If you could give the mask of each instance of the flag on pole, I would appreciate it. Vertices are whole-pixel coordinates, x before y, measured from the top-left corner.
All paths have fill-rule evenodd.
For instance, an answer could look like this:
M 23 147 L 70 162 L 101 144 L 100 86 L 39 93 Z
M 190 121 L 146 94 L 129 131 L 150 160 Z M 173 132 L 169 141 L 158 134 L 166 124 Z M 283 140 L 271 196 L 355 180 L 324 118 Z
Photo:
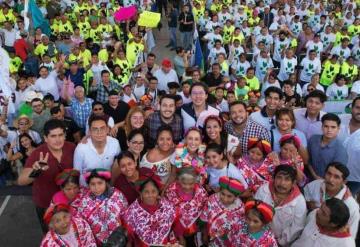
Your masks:
M 195 29 L 193 37 L 192 59 L 191 60 L 193 65 L 198 67 L 200 70 L 204 71 L 204 59 L 202 51 L 198 33 L 197 29 L 195 27 Z
M 42 32 L 48 36 L 50 36 L 51 32 L 50 26 L 48 20 L 47 20 L 44 18 L 42 13 L 36 3 L 35 0 L 28 0 L 28 11 L 31 15 L 32 21 L 34 28 L 35 29 L 39 27 L 42 31 Z

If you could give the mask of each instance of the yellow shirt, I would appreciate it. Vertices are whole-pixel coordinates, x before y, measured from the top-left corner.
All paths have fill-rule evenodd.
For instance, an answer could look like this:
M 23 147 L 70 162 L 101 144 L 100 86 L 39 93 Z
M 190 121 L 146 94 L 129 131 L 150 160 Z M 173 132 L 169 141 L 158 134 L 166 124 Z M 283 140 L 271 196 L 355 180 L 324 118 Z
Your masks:
M 246 78 L 247 85 L 250 89 L 251 90 L 259 90 L 260 86 L 260 83 L 257 77 L 255 76 L 251 79 L 250 79 L 245 76 L 245 80 Z
M 340 66 L 338 63 L 334 64 L 332 64 L 328 59 L 324 64 L 323 69 L 324 67 L 324 69 L 321 75 L 320 82 L 323 85 L 327 86 L 331 85 L 334 81 L 335 78 L 340 71 Z
M 17 73 L 19 69 L 22 64 L 22 60 L 18 57 L 17 56 L 15 57 L 10 59 L 10 63 L 9 67 L 10 73 Z
M 109 58 L 109 56 L 107 50 L 108 49 L 101 49 L 98 53 L 98 57 L 101 62 L 107 63 Z
M 105 33 L 109 33 L 108 34 L 112 32 L 113 30 L 112 26 L 109 24 L 104 24 L 106 25 L 100 24 L 97 29 L 98 29 L 98 30 L 101 34 Z
M 90 23 L 86 21 L 84 22 L 79 22 L 78 24 L 79 30 L 80 28 L 80 33 L 85 39 L 89 37 L 89 32 L 91 28 Z
M 231 38 L 234 32 L 235 28 L 233 25 L 229 26 L 229 28 L 226 24 L 223 29 L 223 38 L 224 44 L 229 44 L 231 40 Z
M 114 64 L 115 64 L 119 65 L 122 70 L 123 74 L 125 74 L 129 76 L 130 76 L 130 72 L 131 66 L 130 62 L 127 60 L 122 60 L 118 58 L 116 58 L 114 62 Z
M 95 29 L 91 28 L 89 32 L 89 37 L 93 39 L 94 43 L 100 43 L 100 38 L 101 34 L 97 28 Z
M 68 32 L 73 33 L 73 29 L 71 24 L 70 21 L 67 21 L 65 24 L 61 22 L 58 27 L 58 29 L 59 33 L 63 33 L 64 32 L 68 33 L 70 33 Z
M 198 23 L 199 18 L 203 16 L 204 16 L 205 7 L 204 9 L 204 7 L 200 7 L 200 9 L 198 9 L 194 7 L 193 10 L 193 15 L 196 23 L 197 21 Z
M 46 47 L 43 43 L 39 43 L 41 44 L 37 45 L 34 51 L 34 54 L 41 57 L 47 53 L 48 51 L 49 45 L 46 45 Z M 57 51 L 54 45 L 54 53 L 57 54 Z
M 137 43 L 133 41 L 134 42 L 129 43 L 128 41 L 126 51 L 126 56 L 128 60 L 132 67 L 135 64 L 137 57 L 140 52 L 144 50 L 144 45 L 141 43 Z

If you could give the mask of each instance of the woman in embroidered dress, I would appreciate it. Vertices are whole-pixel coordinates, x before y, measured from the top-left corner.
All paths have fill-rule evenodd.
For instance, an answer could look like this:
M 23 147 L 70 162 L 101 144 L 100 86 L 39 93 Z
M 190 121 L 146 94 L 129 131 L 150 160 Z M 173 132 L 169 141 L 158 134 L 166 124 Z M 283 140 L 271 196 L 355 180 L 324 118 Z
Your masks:
M 113 166 L 112 171 L 112 179 L 114 180 L 113 184 L 115 188 L 119 189 L 125 196 L 129 204 L 131 204 L 140 196 L 137 185 L 141 178 L 145 176 L 151 176 L 154 172 L 150 169 L 145 167 L 139 168 L 132 153 L 128 151 L 124 151 L 119 155 L 117 159 L 117 163 Z M 119 170 L 117 171 L 114 173 L 114 170 Z M 114 175 L 115 174 L 117 174 L 120 173 L 120 175 Z
M 285 164 L 291 166 L 296 169 L 297 173 L 296 179 L 299 186 L 303 187 L 305 184 L 307 179 L 304 173 L 304 163 L 302 158 L 299 153 L 299 151 L 301 148 L 301 141 L 299 137 L 295 135 L 289 134 L 285 134 L 279 139 L 280 145 L 280 153 L 272 153 L 268 155 L 264 162 L 267 163 L 273 163 L 274 166 L 277 166 L 281 164 Z
M 204 244 L 209 244 L 209 246 L 219 247 L 226 246 L 225 240 L 230 230 L 238 224 L 239 224 L 244 216 L 244 206 L 242 202 L 238 197 L 241 193 L 245 191 L 245 187 L 238 180 L 225 176 L 224 176 L 219 179 L 219 183 L 221 188 L 220 192 L 216 193 L 209 197 L 208 201 L 199 219 L 203 222 L 202 235 L 202 240 Z
M 176 169 L 171 166 L 170 159 L 174 151 L 174 144 L 173 139 L 174 141 L 173 133 L 171 127 L 167 125 L 162 125 L 158 130 L 156 140 L 157 143 L 155 147 L 147 152 L 143 157 L 140 163 L 140 167 L 145 167 L 154 170 L 156 175 L 158 175 L 161 179 L 162 183 L 168 185 L 170 176 L 172 169 Z
M 104 169 L 98 168 L 85 173 L 85 179 L 89 186 L 89 191 L 84 195 L 79 204 L 78 213 L 89 223 L 97 242 L 100 245 L 106 242 L 112 232 L 122 225 L 121 219 L 128 205 L 127 201 L 123 194 L 115 188 L 110 186 L 109 183 L 111 177 L 111 173 Z
M 269 227 L 269 223 L 271 222 L 275 212 L 273 208 L 269 205 L 261 201 L 254 200 L 250 200 L 245 203 L 245 212 L 246 214 L 245 223 L 236 225 L 230 232 L 228 236 L 228 247 L 278 247 L 274 234 Z
M 269 142 L 265 140 L 261 140 L 257 138 L 249 138 L 247 148 L 248 146 L 248 155 L 244 155 L 243 157 L 239 159 L 236 165 L 241 172 L 247 183 L 251 192 L 251 193 L 255 193 L 260 186 L 267 181 L 271 181 L 270 180 L 275 167 L 272 162 L 264 162 L 266 157 L 271 151 L 271 146 Z M 266 159 L 269 161 L 271 159 Z
M 77 210 L 82 196 L 87 192 L 87 188 L 80 187 L 79 182 L 79 178 L 80 174 L 78 170 L 72 169 L 65 169 L 55 177 L 55 181 L 57 185 L 62 189 L 54 195 L 52 199 L 52 204 L 66 204 L 71 206 L 71 212 L 74 216 L 78 213 Z
M 177 242 L 174 231 L 177 220 L 177 214 L 174 206 L 169 201 L 164 198 L 160 199 L 161 181 L 159 177 L 154 174 L 154 175 L 144 180 L 140 186 L 140 198 L 130 205 L 123 218 L 128 232 L 128 247 L 134 246 L 135 247 L 162 246 L 173 244 Z
M 47 210 L 44 216 L 44 220 L 49 226 L 49 230 L 43 239 L 40 246 L 43 247 L 72 247 L 76 246 L 97 247 L 96 242 L 90 227 L 88 223 L 84 219 L 77 217 L 72 216 L 70 206 L 66 204 L 52 204 Z
M 206 146 L 202 144 L 202 139 L 201 132 L 198 128 L 194 127 L 189 129 L 185 135 L 184 144 L 181 143 L 176 146 L 175 152 L 172 157 L 171 162 L 177 169 L 184 167 L 193 167 L 200 176 L 200 184 L 202 185 L 205 181 L 207 176 L 206 171 L 204 164 L 205 152 Z M 170 183 L 174 182 L 176 175 L 176 169 L 173 169 L 173 173 L 171 174 Z
M 194 168 L 190 167 L 185 167 L 178 170 L 177 181 L 171 184 L 165 193 L 165 197 L 174 205 L 180 214 L 179 222 L 183 231 L 182 235 L 184 236 L 186 244 L 182 242 L 180 243 L 188 247 L 196 246 L 196 235 L 198 231 L 197 221 L 207 201 L 207 194 L 205 189 L 197 182 L 198 176 Z

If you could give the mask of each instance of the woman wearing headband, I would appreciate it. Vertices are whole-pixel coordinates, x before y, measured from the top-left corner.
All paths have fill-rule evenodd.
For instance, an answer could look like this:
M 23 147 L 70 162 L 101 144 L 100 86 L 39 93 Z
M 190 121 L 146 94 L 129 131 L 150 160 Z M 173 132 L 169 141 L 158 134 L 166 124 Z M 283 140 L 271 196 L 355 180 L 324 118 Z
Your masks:
M 202 239 L 204 244 L 212 246 L 221 246 L 219 247 L 227 246 L 224 240 L 227 236 L 231 229 L 241 222 L 241 220 L 244 216 L 244 206 L 239 197 L 245 190 L 244 185 L 238 180 L 225 176 L 224 176 L 219 179 L 220 191 L 210 196 L 200 217 L 202 224 Z
M 182 234 L 186 240 L 180 243 L 186 246 L 195 246 L 197 232 L 199 232 L 197 221 L 207 201 L 207 193 L 205 189 L 198 183 L 198 177 L 199 175 L 195 169 L 191 167 L 185 167 L 178 170 L 177 175 L 177 181 L 171 184 L 165 192 L 165 196 L 176 208 L 179 211 L 180 215 L 179 223 L 182 230 Z
M 275 212 L 273 207 L 261 201 L 255 200 L 250 200 L 245 203 L 245 215 L 246 213 L 245 221 L 241 224 L 236 225 L 231 231 L 228 236 L 228 246 L 231 247 L 248 246 L 265 247 L 278 247 L 274 234 L 270 228 L 269 225 L 272 221 Z
M 109 186 L 109 182 L 111 177 L 111 172 L 105 169 L 99 168 L 86 172 L 84 176 L 89 187 L 89 191 L 82 197 L 78 210 L 82 217 L 87 220 L 92 230 L 98 245 L 104 244 L 113 232 L 122 225 L 121 218 L 128 206 L 128 202 L 122 193 L 113 187 Z
M 43 239 L 40 246 L 43 247 L 49 247 L 78 246 L 97 247 L 96 242 L 91 229 L 88 223 L 84 219 L 80 217 L 76 217 L 72 216 L 71 212 L 71 207 L 66 204 L 52 204 L 46 211 L 44 215 L 44 222 L 48 224 L 49 230 Z

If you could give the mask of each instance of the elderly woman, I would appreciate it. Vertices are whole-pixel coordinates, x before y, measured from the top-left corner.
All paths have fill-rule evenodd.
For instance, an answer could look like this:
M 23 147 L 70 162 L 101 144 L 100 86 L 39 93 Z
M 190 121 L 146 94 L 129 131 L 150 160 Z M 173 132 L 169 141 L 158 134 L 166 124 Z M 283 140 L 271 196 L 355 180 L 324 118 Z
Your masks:
M 129 241 L 127 246 L 163 246 L 177 242 L 174 232 L 174 224 L 176 223 L 177 215 L 175 208 L 171 203 L 164 198 L 160 199 L 161 183 L 159 177 L 155 175 L 144 179 L 140 186 L 140 198 L 130 205 L 123 218 L 128 232 Z
M 49 207 L 46 212 L 44 216 L 44 221 L 48 224 L 50 229 L 43 239 L 40 246 L 43 247 L 53 247 L 74 246 L 78 246 L 97 247 L 96 242 L 91 229 L 88 223 L 84 219 L 72 216 L 70 212 L 70 206 L 66 204 L 54 204 Z
M 100 245 L 104 244 L 113 232 L 122 225 L 121 219 L 128 206 L 128 202 L 123 194 L 115 188 L 110 186 L 109 183 L 111 177 L 111 173 L 104 169 L 99 168 L 87 172 L 85 175 L 86 181 L 89 186 L 89 190 L 82 198 L 79 204 L 78 211 L 81 216 L 86 219 L 90 226 L 96 239 L 97 244 Z
M 177 181 L 171 184 L 168 188 L 165 193 L 165 197 L 173 204 L 180 213 L 180 217 L 179 222 L 182 230 L 182 234 L 185 238 L 185 242 L 180 243 L 186 246 L 195 246 L 196 239 L 196 235 L 199 230 L 197 224 L 198 219 L 207 201 L 207 193 L 205 189 L 197 182 L 198 178 L 198 175 L 194 168 L 190 167 L 186 167 L 179 169 L 177 177 Z

